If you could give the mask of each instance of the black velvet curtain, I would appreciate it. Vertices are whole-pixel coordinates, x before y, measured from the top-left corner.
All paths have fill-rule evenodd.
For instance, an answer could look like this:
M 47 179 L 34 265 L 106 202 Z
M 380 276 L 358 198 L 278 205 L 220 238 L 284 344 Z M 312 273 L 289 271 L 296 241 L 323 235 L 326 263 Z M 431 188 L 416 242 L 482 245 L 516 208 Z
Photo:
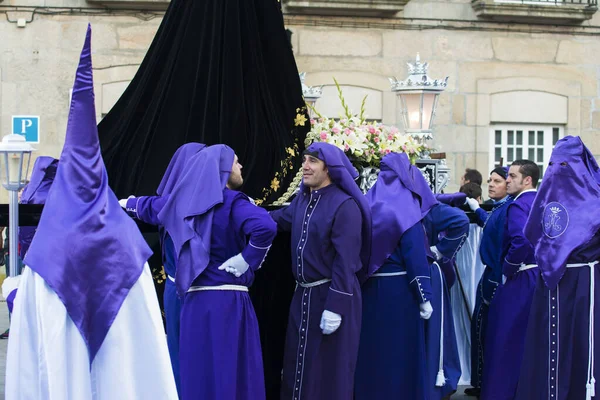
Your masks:
M 207 144 L 226 143 L 234 149 L 243 165 L 244 183 L 243 192 L 267 205 L 279 198 L 287 189 L 300 166 L 305 137 L 310 123 L 295 126 L 297 114 L 306 115 L 300 82 L 288 35 L 285 30 L 279 2 L 275 0 L 172 0 L 159 29 L 136 75 L 120 99 L 99 125 L 99 137 L 111 187 L 120 199 L 130 195 L 153 195 L 174 152 L 182 144 L 193 141 Z M 268 399 L 279 399 L 283 350 L 289 305 L 294 288 L 290 264 L 290 237 L 286 235 L 277 238 L 264 265 L 258 273 L 250 294 L 259 320 Z M 150 262 L 158 292 L 162 293 L 160 257 L 154 257 Z

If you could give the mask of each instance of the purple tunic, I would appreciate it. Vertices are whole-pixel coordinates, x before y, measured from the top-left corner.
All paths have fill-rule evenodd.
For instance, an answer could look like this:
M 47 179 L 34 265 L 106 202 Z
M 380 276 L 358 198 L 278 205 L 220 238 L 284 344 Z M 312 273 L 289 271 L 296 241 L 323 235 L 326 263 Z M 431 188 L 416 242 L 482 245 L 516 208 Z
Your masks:
M 250 286 L 254 279 L 254 273 L 261 265 L 276 233 L 276 227 L 266 211 L 252 204 L 244 194 L 226 188 L 223 193 L 223 203 L 214 208 L 208 265 L 192 284 L 192 290 L 185 295 L 181 316 L 180 357 L 181 395 L 184 400 L 265 399 L 265 392 L 262 359 L 257 319 L 247 291 L 236 290 L 209 290 L 193 291 L 194 288 L 227 285 Z M 224 261 L 241 252 L 251 267 L 240 278 L 218 268 Z
M 536 282 L 539 272 L 537 266 L 519 271 L 519 267 L 535 266 L 535 258 L 533 248 L 525 236 L 523 230 L 536 195 L 536 191 L 526 191 L 518 195 L 508 208 L 504 240 L 504 259 L 502 271 L 507 278 L 506 283 L 499 287 L 490 305 L 486 344 L 485 362 L 483 374 L 481 399 L 494 400 L 513 399 L 515 395 L 522 361 L 525 348 L 525 336 L 530 309 Z
M 292 232 L 292 271 L 298 285 L 291 303 L 285 350 L 281 399 L 306 399 L 315 400 L 324 399 L 349 400 L 353 399 L 354 379 L 361 324 L 361 291 L 357 275 L 362 266 L 360 257 L 361 247 L 361 213 L 355 201 L 334 183 L 322 189 L 299 193 L 288 207 L 271 213 L 280 230 Z M 331 335 L 324 335 L 319 326 L 324 309 L 342 315 L 340 328 Z

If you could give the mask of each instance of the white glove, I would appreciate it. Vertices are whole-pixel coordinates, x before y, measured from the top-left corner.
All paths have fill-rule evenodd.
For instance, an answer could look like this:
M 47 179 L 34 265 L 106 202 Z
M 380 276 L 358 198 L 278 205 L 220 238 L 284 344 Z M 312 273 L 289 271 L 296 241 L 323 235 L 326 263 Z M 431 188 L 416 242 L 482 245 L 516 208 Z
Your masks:
M 241 253 L 240 253 L 232 257 L 226 261 L 220 266 L 217 268 L 220 270 L 224 270 L 238 277 L 239 277 L 249 269 L 249 265 L 243 257 Z
M 480 208 L 479 202 L 475 199 L 471 198 L 468 198 L 467 197 L 466 202 L 471 210 L 474 211 L 475 211 L 479 208 Z
M 420 307 L 420 317 L 423 319 L 428 320 L 431 316 L 433 312 L 433 309 L 429 300 L 425 302 L 420 304 L 419 309 Z
M 126 209 L 127 201 L 130 199 L 136 197 L 132 195 L 131 195 L 126 199 L 121 199 L 118 201 L 120 206 L 124 209 Z
M 439 250 L 438 250 L 436 246 L 431 246 L 430 249 L 432 253 L 433 253 L 436 258 L 436 262 L 437 261 L 441 260 L 443 256 Z
M 332 312 L 324 309 L 322 316 L 320 324 L 320 328 L 322 329 L 323 334 L 327 335 L 331 334 L 337 330 L 341 324 L 342 319 L 341 315 Z

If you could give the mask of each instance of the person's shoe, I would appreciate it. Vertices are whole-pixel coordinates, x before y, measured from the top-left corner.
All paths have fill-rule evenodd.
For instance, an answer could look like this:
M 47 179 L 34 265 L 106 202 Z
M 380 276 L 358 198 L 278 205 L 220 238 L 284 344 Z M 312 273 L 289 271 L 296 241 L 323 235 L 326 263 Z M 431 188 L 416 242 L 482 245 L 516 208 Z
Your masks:
M 7 329 L 4 333 L 0 334 L 0 339 L 8 339 L 9 337 L 9 329 Z
M 481 389 L 480 388 L 476 388 L 472 387 L 474 388 L 468 388 L 464 390 L 464 394 L 467 396 L 478 397 L 480 396 Z

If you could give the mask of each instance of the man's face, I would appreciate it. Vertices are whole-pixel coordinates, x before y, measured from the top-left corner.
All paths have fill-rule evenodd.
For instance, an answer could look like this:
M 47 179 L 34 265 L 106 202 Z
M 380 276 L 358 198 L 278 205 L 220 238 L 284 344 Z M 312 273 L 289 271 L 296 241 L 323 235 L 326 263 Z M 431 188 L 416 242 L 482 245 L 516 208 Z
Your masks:
M 231 172 L 229 176 L 227 186 L 231 189 L 235 190 L 240 188 L 243 183 L 242 170 L 242 166 L 239 162 L 237 155 L 235 155 L 233 164 Z
M 331 182 L 327 169 L 324 162 L 310 155 L 304 155 L 302 164 L 303 176 L 303 184 L 312 190 L 318 190 L 330 184 Z
M 527 189 L 531 181 L 531 177 L 525 177 L 519 172 L 520 166 L 514 166 L 510 167 L 506 182 L 507 184 L 507 191 L 509 195 L 516 196 L 523 191 Z
M 490 176 L 488 180 L 488 195 L 490 199 L 496 200 L 500 200 L 504 198 L 507 193 L 507 184 L 505 180 L 498 174 L 494 172 Z

